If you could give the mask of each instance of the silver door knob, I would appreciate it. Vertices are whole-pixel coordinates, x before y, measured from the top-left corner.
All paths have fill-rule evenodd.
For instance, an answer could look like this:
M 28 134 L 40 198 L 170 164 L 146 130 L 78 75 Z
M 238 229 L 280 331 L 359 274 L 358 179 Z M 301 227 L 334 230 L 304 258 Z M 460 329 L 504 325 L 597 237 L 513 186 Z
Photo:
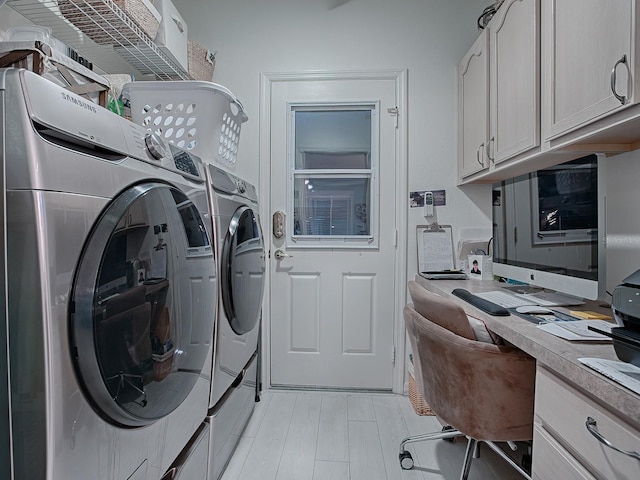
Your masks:
M 274 253 L 274 257 L 279 260 L 280 260 L 286 257 L 291 257 L 293 256 L 286 253 L 280 249 L 277 249 Z

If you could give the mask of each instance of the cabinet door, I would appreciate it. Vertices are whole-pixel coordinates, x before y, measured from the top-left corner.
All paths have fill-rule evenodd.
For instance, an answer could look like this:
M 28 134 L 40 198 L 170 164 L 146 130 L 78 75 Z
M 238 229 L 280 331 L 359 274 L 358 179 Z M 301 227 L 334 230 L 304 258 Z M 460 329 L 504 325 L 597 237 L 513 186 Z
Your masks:
M 566 449 L 568 455 L 577 460 L 583 468 L 597 478 L 623 480 L 637 480 L 639 476 L 639 463 L 637 459 L 608 447 L 588 431 L 588 427 L 594 430 L 618 448 L 626 451 L 637 450 L 640 443 L 640 432 L 631 424 L 607 411 L 606 407 L 587 397 L 545 369 L 538 367 L 536 374 L 534 450 L 533 449 L 534 468 L 546 468 L 540 465 L 551 465 L 553 455 L 541 452 L 551 452 L 550 448 L 535 445 L 541 430 L 547 433 Z M 559 475 L 546 478 L 583 478 L 563 475 Z M 595 421 L 595 425 L 587 427 L 586 422 L 589 417 Z
M 491 158 L 496 164 L 529 150 L 539 145 L 540 106 L 539 75 L 539 0 L 505 0 L 489 25 L 490 31 L 491 137 L 488 149 Z
M 535 480 L 552 480 L 556 479 L 569 480 L 594 480 L 596 479 L 571 455 L 540 425 L 534 424 L 533 456 L 532 475 Z
M 458 68 L 458 151 L 459 175 L 460 179 L 489 167 L 486 155 L 486 144 L 489 124 L 488 117 L 489 84 L 488 71 L 488 33 L 485 29 L 461 61 Z
M 634 66 L 635 4 L 634 0 L 550 0 L 542 3 L 543 56 L 543 92 L 544 103 L 543 133 L 546 140 L 551 139 L 634 102 L 634 94 L 632 86 Z M 621 62 L 624 56 L 627 63 Z

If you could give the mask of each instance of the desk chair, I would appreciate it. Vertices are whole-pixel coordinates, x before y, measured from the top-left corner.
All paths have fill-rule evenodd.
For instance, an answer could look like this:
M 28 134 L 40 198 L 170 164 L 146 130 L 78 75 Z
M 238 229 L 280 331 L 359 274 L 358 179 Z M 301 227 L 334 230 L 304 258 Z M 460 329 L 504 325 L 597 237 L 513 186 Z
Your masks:
M 469 437 L 460 480 L 467 479 L 472 459 L 478 447 L 478 442 L 484 442 L 527 479 L 531 479 L 528 473 L 510 458 L 496 443 L 532 440 L 535 372 L 535 360 L 516 348 L 476 340 L 476 333 L 463 309 L 452 301 L 428 291 L 413 280 L 408 286 L 413 303 L 404 307 L 404 318 L 413 353 L 416 385 L 426 401 L 441 420 L 452 427 L 443 431 L 406 438 L 400 444 L 400 462 L 403 469 L 413 468 L 413 460 L 404 445 L 415 442 L 450 438 L 463 435 Z
M 133 402 L 143 407 L 148 403 L 144 386 L 151 380 L 153 373 L 150 327 L 152 306 L 145 298 L 145 287 L 141 286 L 131 289 L 109 300 L 106 305 L 105 317 L 96 324 L 96 344 L 100 367 L 108 389 L 114 400 L 121 404 Z

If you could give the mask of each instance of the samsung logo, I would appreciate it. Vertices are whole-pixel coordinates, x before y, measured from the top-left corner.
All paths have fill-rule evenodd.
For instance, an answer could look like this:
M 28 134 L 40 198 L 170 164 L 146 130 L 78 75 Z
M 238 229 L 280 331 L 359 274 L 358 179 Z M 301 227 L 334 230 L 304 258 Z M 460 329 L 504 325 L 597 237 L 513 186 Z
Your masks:
M 92 102 L 86 101 L 81 100 L 64 92 L 61 92 L 62 98 L 80 107 L 93 112 L 93 113 L 97 113 L 97 110 L 95 106 Z

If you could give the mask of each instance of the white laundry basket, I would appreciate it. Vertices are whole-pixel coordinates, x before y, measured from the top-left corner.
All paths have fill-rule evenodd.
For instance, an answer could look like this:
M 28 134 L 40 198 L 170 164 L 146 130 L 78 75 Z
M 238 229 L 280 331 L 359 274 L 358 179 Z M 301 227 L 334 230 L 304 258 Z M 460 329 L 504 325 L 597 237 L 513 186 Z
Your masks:
M 219 164 L 233 169 L 236 162 L 241 126 L 248 118 L 240 101 L 226 88 L 220 85 L 203 81 L 142 81 L 125 84 L 122 90 L 122 96 L 129 102 L 132 121 L 145 127 L 149 132 L 157 134 L 167 141 L 200 157 L 206 162 Z

